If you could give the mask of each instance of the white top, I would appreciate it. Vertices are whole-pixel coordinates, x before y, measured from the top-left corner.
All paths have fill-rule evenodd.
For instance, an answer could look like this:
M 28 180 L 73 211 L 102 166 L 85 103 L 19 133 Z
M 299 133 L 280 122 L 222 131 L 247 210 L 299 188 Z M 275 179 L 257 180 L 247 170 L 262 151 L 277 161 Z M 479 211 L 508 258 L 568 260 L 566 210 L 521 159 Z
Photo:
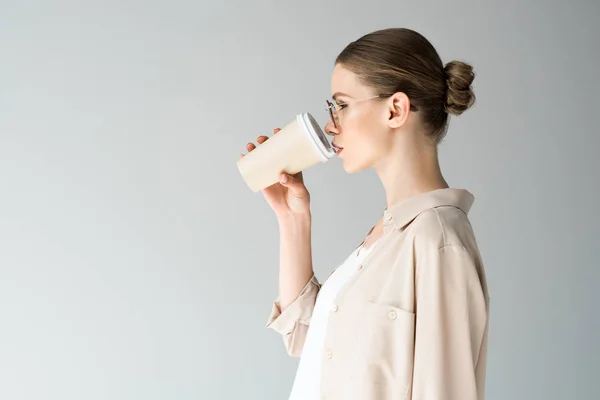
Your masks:
M 321 364 L 323 357 L 323 350 L 328 317 L 330 312 L 337 307 L 334 302 L 338 292 L 350 279 L 358 269 L 361 263 L 373 247 L 374 242 L 368 249 L 360 246 L 355 249 L 342 265 L 335 270 L 323 284 L 318 294 L 304 345 L 289 400 L 315 400 L 319 399 L 321 368 Z

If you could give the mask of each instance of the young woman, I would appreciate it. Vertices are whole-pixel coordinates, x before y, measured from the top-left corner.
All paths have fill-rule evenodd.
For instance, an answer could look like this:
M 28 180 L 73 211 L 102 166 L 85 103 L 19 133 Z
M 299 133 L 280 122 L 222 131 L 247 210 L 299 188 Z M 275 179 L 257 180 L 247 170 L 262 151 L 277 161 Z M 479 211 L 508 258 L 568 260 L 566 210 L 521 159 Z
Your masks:
M 471 106 L 475 99 L 471 86 L 475 74 L 470 65 L 455 60 L 444 65 L 431 43 L 420 34 L 408 29 L 385 29 L 368 34 L 349 44 L 336 59 L 331 81 L 333 102 L 326 101 L 331 119 L 325 127 L 348 174 L 374 167 L 385 190 L 387 207 L 363 241 L 322 284 L 315 277 L 312 266 L 310 197 L 301 173 L 294 176 L 282 175 L 280 182 L 262 191 L 276 215 L 280 230 L 280 262 L 279 295 L 274 303 L 267 326 L 280 333 L 289 355 L 301 356 L 290 399 L 351 399 L 480 400 L 484 398 L 487 341 L 489 321 L 489 299 L 484 268 L 468 216 L 474 197 L 467 190 L 449 187 L 440 169 L 436 146 L 445 135 L 450 114 L 459 115 Z M 259 136 L 256 141 L 263 144 L 267 136 Z M 246 150 L 252 151 L 256 145 L 249 143 Z

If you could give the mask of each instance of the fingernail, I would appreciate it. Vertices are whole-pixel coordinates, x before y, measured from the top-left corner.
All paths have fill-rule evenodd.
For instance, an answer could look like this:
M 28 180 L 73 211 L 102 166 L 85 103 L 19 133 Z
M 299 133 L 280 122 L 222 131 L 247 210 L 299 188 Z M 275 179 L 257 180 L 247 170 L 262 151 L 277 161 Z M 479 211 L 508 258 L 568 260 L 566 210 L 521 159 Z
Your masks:
M 282 184 L 283 183 L 287 183 L 288 179 L 287 175 L 283 175 L 280 180 Z

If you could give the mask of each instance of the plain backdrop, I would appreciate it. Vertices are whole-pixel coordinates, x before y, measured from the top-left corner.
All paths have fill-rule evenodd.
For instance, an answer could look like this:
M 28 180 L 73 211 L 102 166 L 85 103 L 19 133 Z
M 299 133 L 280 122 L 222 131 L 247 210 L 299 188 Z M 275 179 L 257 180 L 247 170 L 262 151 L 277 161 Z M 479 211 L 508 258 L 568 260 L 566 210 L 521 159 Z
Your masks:
M 486 265 L 492 301 L 487 388 L 488 399 L 600 399 L 599 261 L 600 143 L 597 125 L 600 103 L 599 65 L 600 5 L 597 1 L 296 1 L 47 1 L 0 1 L 0 398 L 4 400 L 80 399 L 287 399 L 298 361 L 286 355 L 280 337 L 265 326 L 278 286 L 278 226 L 262 195 L 247 189 L 235 166 L 246 143 L 289 122 L 299 112 L 310 112 L 325 125 L 324 99 L 331 97 L 330 79 L 335 57 L 349 43 L 372 30 L 406 26 L 422 33 L 435 45 L 444 62 L 461 59 L 475 66 L 477 105 L 453 122 L 439 152 L 444 172 L 451 186 L 469 189 L 476 197 L 471 216 Z M 321 280 L 338 265 L 384 212 L 385 195 L 373 170 L 348 176 L 337 158 L 304 173 L 312 197 L 314 269 Z

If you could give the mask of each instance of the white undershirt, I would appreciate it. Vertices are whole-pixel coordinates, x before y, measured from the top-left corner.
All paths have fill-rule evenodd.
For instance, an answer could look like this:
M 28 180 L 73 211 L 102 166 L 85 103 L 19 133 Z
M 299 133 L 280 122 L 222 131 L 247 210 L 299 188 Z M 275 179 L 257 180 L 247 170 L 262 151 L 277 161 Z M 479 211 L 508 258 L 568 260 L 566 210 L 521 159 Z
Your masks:
M 334 305 L 334 301 L 338 292 L 350 279 L 358 269 L 362 261 L 373 248 L 373 243 L 369 248 L 357 247 L 350 255 L 329 277 L 322 286 L 316 300 L 307 335 L 300 359 L 296 375 L 289 400 L 316 400 L 320 398 L 320 387 L 321 365 L 328 317 Z

